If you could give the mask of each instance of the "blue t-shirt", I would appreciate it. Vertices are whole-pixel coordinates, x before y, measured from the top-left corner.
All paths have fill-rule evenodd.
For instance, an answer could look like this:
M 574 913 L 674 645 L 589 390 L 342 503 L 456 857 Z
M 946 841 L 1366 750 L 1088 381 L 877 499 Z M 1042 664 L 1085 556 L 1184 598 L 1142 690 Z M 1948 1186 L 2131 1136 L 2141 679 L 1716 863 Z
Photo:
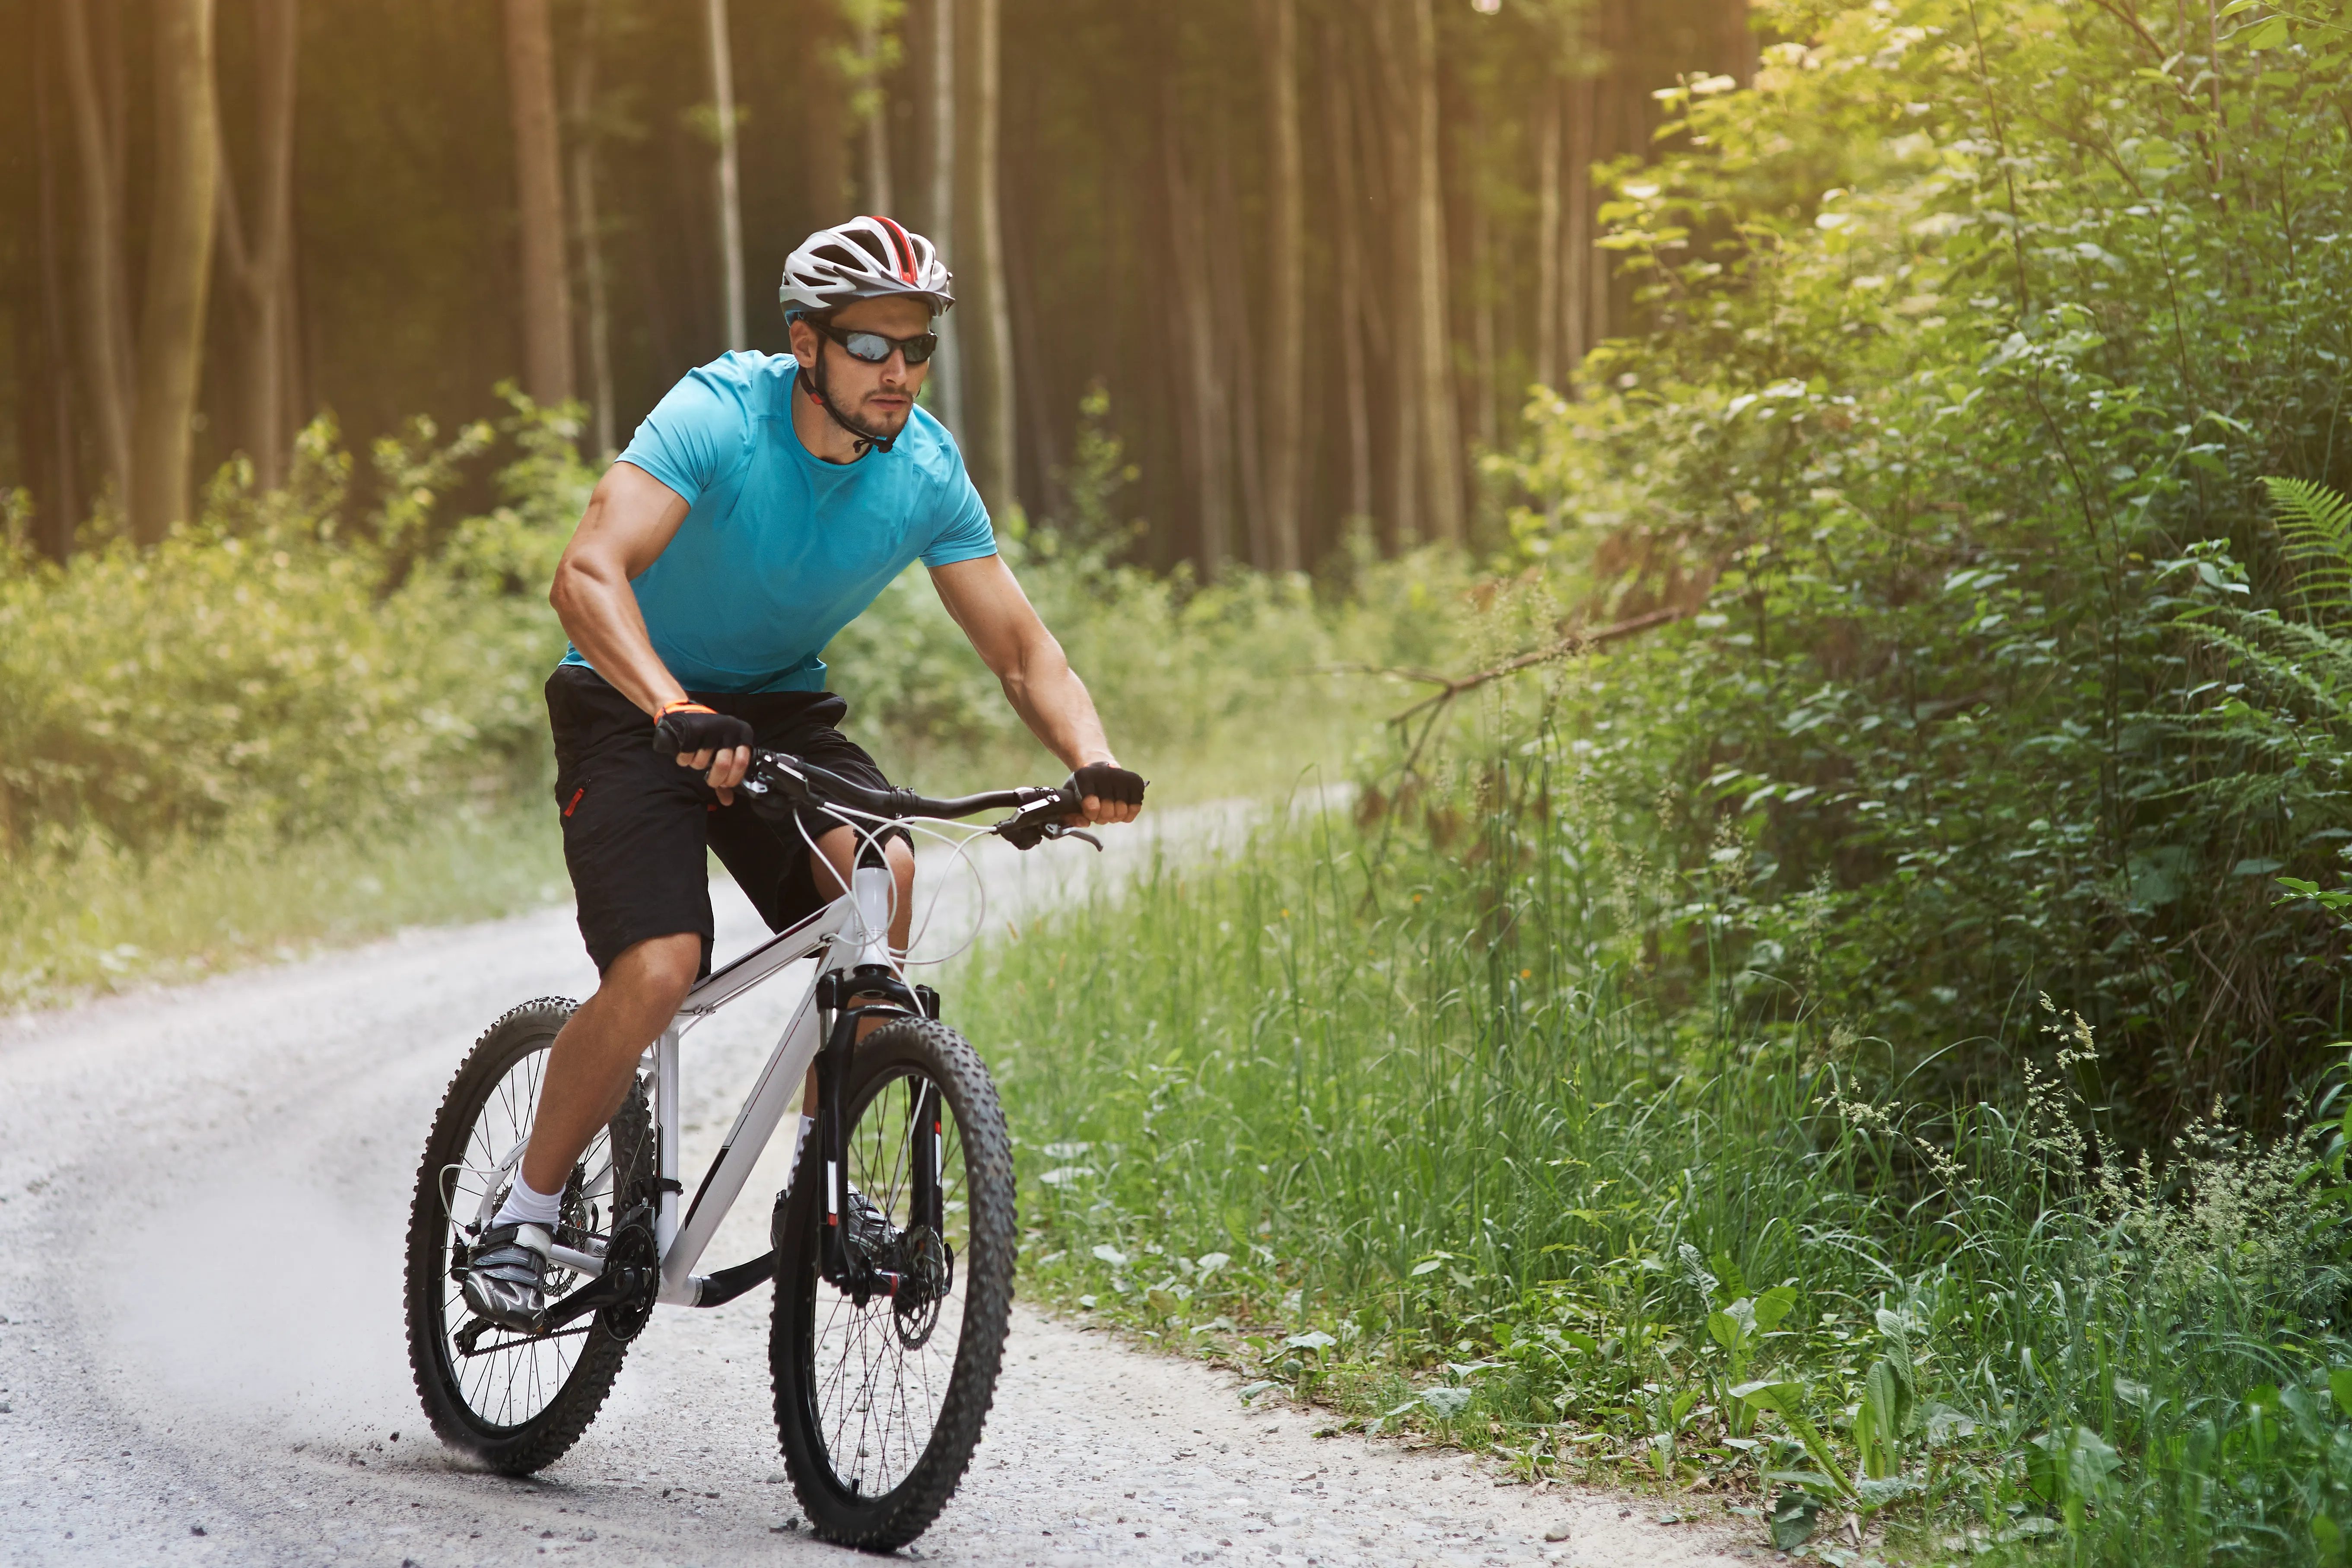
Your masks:
M 690 510 L 667 548 L 632 584 L 656 651 L 684 687 L 697 692 L 824 690 L 824 647 L 914 560 L 937 567 L 996 552 L 988 516 L 946 428 L 918 405 L 889 452 L 874 449 L 846 466 L 824 462 L 807 451 L 791 424 L 797 362 L 790 356 L 736 351 L 688 374 L 641 423 L 620 458 L 654 477 L 687 501 Z M 575 647 L 562 662 L 587 664 Z

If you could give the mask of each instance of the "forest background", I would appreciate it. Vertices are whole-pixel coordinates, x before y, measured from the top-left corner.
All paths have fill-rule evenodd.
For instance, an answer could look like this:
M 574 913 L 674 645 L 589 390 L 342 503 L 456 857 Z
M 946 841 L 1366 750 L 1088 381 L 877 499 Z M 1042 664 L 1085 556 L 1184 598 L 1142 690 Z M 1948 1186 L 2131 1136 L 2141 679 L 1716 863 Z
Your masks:
M 1414 0 L 1134 5 L 781 6 L 179 5 L 27 7 L 5 151 L 11 558 L 0 581 L 0 995 L 30 1001 L 333 933 L 553 897 L 536 688 L 558 642 L 539 593 L 601 455 L 680 370 L 731 342 L 776 342 L 743 299 L 835 193 L 946 228 L 965 298 L 938 393 L 1033 594 L 1175 794 L 1350 774 L 1358 804 L 987 949 L 954 988 L 1021 1121 L 1030 1281 L 1069 1305 L 1228 1359 L 1361 1426 L 1421 1426 L 1540 1473 L 1636 1479 L 1821 1555 L 2056 1554 L 2075 1562 L 2344 1562 L 2352 1502 L 2344 1082 L 2352 436 L 2352 9 L 2242 0 L 1778 0 L 1745 6 Z M 1039 766 L 917 580 L 835 649 L 866 738 L 925 780 Z

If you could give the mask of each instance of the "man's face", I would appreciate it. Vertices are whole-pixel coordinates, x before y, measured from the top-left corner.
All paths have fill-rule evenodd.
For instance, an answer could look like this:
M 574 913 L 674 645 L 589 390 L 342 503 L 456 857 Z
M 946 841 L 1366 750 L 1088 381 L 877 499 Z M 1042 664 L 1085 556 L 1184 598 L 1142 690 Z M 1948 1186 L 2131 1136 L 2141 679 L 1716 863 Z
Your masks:
M 835 405 L 859 426 L 885 437 L 896 437 L 903 427 L 926 377 L 928 365 L 908 365 L 902 351 L 894 351 L 887 361 L 877 365 L 857 359 L 803 320 L 791 325 L 792 348 L 804 372 L 814 368 L 819 352 L 824 355 L 824 387 Z M 869 331 L 901 340 L 920 335 L 932 329 L 928 305 L 909 297 L 887 297 L 854 301 L 834 312 L 833 324 L 837 332 Z

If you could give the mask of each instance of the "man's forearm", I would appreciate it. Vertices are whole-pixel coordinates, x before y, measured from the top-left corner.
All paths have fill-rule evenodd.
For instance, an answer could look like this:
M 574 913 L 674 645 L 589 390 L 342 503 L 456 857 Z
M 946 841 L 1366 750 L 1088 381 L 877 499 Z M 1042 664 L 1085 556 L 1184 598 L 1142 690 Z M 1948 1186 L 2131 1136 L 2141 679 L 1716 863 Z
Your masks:
M 1072 771 L 1095 763 L 1116 762 L 1087 687 L 1056 647 L 1025 659 L 1021 669 L 1003 680 L 1006 697 L 1033 734 Z

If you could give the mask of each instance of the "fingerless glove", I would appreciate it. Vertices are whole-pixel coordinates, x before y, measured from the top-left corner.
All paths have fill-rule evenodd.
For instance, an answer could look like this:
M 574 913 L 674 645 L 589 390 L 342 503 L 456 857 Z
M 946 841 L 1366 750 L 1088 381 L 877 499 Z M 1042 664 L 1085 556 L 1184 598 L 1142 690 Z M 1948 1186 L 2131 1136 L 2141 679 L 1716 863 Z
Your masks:
M 665 705 L 656 720 L 653 742 L 654 750 L 661 755 L 676 755 L 752 746 L 755 738 L 751 725 L 742 719 L 719 713 L 705 705 L 683 700 Z
M 1108 763 L 1096 763 L 1081 767 L 1074 773 L 1066 787 L 1081 800 L 1092 796 L 1106 804 L 1141 805 L 1149 781 L 1135 773 Z

